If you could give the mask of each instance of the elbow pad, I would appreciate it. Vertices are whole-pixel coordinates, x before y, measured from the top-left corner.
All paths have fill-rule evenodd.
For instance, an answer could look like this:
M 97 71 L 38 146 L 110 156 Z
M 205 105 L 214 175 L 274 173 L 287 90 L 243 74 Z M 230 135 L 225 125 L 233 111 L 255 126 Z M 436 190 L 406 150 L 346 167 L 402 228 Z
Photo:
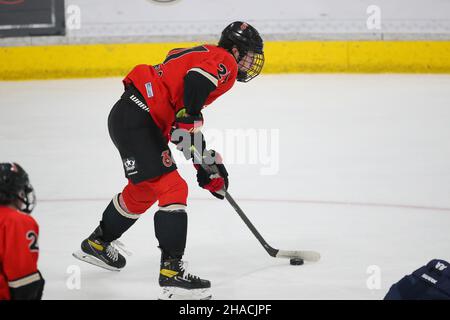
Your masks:
M 33 274 L 14 281 L 9 282 L 9 286 L 10 290 L 11 300 L 41 300 L 45 283 L 45 281 L 39 271 Z
M 186 108 L 187 113 L 191 115 L 198 115 L 203 107 L 210 93 L 216 89 L 216 86 L 206 77 L 200 73 L 195 71 L 189 71 L 184 78 L 184 104 Z

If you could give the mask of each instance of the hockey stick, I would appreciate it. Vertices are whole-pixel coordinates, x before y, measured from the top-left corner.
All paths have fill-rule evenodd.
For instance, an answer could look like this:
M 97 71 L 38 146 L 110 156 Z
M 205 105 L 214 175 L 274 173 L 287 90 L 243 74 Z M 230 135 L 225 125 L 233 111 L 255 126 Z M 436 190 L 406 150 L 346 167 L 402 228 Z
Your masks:
M 306 261 L 310 261 L 317 262 L 320 258 L 320 253 L 313 251 L 292 251 L 276 249 L 269 245 L 254 226 L 245 214 L 232 197 L 226 190 L 221 190 L 225 192 L 225 197 L 241 218 L 247 226 L 259 241 L 270 256 L 278 258 L 300 258 Z
M 320 254 L 315 251 L 292 251 L 276 249 L 269 245 L 247 217 L 243 211 L 232 197 L 227 190 L 223 189 L 219 191 L 227 200 L 244 222 L 261 244 L 270 256 L 277 258 L 298 258 L 302 259 L 306 261 L 317 262 L 320 258 Z M 210 173 L 214 171 L 218 173 L 218 168 L 214 165 L 212 169 L 209 165 L 203 163 L 202 158 L 198 151 L 194 148 L 192 149 L 196 162 L 201 165 L 204 170 Z

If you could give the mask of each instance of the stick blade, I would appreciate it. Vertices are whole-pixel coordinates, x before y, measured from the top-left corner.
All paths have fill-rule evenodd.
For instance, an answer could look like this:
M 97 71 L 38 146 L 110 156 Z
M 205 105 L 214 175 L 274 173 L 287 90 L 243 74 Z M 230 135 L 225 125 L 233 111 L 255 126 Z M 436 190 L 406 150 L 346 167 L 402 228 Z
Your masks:
M 279 250 L 276 255 L 277 258 L 289 258 L 287 259 L 296 258 L 300 258 L 306 261 L 315 262 L 319 261 L 321 256 L 319 255 L 321 254 L 315 251 L 295 251 Z

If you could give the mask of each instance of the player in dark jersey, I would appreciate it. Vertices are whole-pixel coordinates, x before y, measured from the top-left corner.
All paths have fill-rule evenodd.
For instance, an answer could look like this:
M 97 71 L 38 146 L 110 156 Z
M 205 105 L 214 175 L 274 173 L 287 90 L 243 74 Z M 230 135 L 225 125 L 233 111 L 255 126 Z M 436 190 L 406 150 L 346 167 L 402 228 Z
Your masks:
M 155 233 L 161 250 L 161 263 L 159 283 L 163 290 L 162 299 L 174 299 L 178 298 L 199 299 L 209 298 L 210 282 L 188 273 L 182 258 L 185 249 L 187 230 L 187 215 L 186 210 L 188 187 L 179 174 L 168 146 L 169 141 L 175 143 L 188 159 L 193 158 L 197 172 L 197 179 L 201 187 L 209 191 L 218 198 L 223 199 L 223 189 L 228 189 L 228 173 L 215 150 L 208 150 L 200 130 L 203 123 L 202 109 L 230 89 L 236 81 L 248 82 L 260 73 L 264 64 L 263 41 L 256 29 L 244 22 L 234 22 L 224 29 L 218 45 L 203 45 L 191 48 L 180 48 L 171 50 L 163 63 L 156 65 L 136 65 L 123 81 L 125 90 L 120 100 L 113 106 L 108 119 L 109 134 L 120 154 L 128 183 L 122 191 L 114 197 L 103 213 L 101 223 L 92 234 L 81 243 L 81 250 L 73 255 L 79 259 L 112 270 L 121 270 L 127 262 L 113 243 L 136 222 L 139 217 L 158 200 L 159 209 L 154 216 Z M 192 156 L 195 151 L 198 158 Z
M 384 300 L 450 300 L 450 263 L 444 260 L 438 259 L 433 259 L 424 266 L 421 267 L 410 274 L 405 276 L 399 281 L 392 285 L 390 289 L 384 298 Z
M 0 300 L 37 300 L 41 299 L 44 286 L 44 280 L 37 267 L 39 249 L 37 243 L 39 233 L 39 229 L 35 220 L 29 215 L 33 209 L 35 204 L 34 190 L 29 182 L 27 173 L 16 163 L 0 163 L 0 284 Z

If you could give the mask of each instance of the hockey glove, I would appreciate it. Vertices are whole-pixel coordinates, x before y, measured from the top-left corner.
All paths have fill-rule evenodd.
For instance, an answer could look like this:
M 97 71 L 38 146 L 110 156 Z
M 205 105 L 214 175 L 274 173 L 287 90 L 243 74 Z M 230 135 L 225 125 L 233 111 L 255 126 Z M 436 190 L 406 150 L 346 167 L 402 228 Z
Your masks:
M 229 183 L 228 178 L 228 173 L 225 167 L 222 162 L 222 159 L 219 153 L 218 153 L 213 150 L 205 151 L 208 155 L 204 159 L 204 165 L 197 164 L 193 164 L 197 170 L 197 180 L 200 186 L 201 187 L 211 192 L 213 196 L 214 196 L 220 199 L 224 199 L 224 194 L 220 191 L 224 190 L 227 191 Z
M 192 133 L 199 132 L 203 125 L 203 117 L 201 113 L 197 115 L 191 115 L 187 113 L 185 108 L 178 110 L 175 119 L 172 129 L 171 134 L 172 137 L 174 130 L 180 130 L 184 132 Z M 172 139 L 171 142 L 177 143 L 177 139 Z
M 183 152 L 186 159 L 190 159 L 192 156 L 192 147 L 195 145 L 197 150 L 203 150 L 205 145 L 201 131 L 200 131 L 203 125 L 203 117 L 201 113 L 198 115 L 190 115 L 186 113 L 186 109 L 183 108 L 177 113 L 175 121 L 173 125 L 169 136 L 169 140 L 173 143 L 177 145 L 177 149 Z

